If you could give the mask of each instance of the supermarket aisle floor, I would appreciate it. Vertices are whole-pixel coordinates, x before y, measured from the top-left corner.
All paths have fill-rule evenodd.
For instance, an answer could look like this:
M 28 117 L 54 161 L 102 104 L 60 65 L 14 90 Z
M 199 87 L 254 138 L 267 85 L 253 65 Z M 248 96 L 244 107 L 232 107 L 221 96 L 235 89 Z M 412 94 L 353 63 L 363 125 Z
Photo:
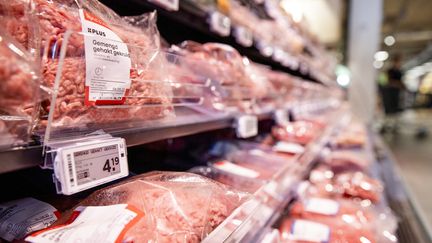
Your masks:
M 424 214 L 426 220 L 428 221 L 429 229 L 432 229 L 432 196 L 431 192 L 432 178 L 432 110 L 422 110 L 418 111 L 406 111 L 398 118 L 399 130 L 398 135 L 388 134 L 384 135 L 384 139 L 388 144 L 395 156 L 403 177 L 409 188 L 414 195 Z M 415 135 L 419 127 L 426 128 L 429 132 L 429 136 L 419 140 Z

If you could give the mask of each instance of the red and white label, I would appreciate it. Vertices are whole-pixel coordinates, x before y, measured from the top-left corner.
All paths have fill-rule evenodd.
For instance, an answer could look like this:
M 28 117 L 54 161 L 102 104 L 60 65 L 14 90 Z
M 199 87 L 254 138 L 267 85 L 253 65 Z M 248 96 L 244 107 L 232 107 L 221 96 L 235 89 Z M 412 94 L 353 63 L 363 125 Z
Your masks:
M 49 229 L 41 231 L 31 235 L 24 240 L 35 243 L 53 243 L 98 242 L 122 242 L 125 233 L 137 222 L 143 217 L 143 212 L 127 204 L 116 204 L 118 205 L 102 206 L 96 206 L 78 207 L 73 213 L 70 220 L 73 223 L 53 227 Z
M 290 237 L 289 236 L 290 240 L 300 241 L 315 242 L 328 242 L 328 241 L 330 237 L 330 228 L 326 225 L 310 221 L 304 220 L 296 220 L 293 222 L 292 231 Z
M 321 198 L 311 198 L 306 201 L 305 208 L 306 211 L 319 214 L 325 215 L 329 215 L 329 216 L 338 214 L 339 208 L 339 204 L 337 201 L 329 199 Z
M 213 164 L 214 167 L 218 169 L 222 170 L 226 172 L 238 175 L 244 177 L 252 178 L 256 178 L 260 175 L 259 173 L 255 171 L 238 165 L 228 161 L 224 160 L 225 161 L 220 161 Z
M 19 240 L 23 238 L 29 233 L 49 227 L 52 224 L 58 219 L 60 214 L 54 207 L 47 203 L 31 198 L 25 198 L 0 204 L 0 237 L 7 241 Z
M 93 15 L 81 9 L 79 10 L 84 38 L 86 68 L 85 85 L 85 104 L 89 106 L 94 105 L 119 105 L 124 104 L 128 90 L 130 89 L 131 81 L 130 77 L 131 61 L 127 44 L 124 43 L 116 33 L 114 33 L 104 21 Z

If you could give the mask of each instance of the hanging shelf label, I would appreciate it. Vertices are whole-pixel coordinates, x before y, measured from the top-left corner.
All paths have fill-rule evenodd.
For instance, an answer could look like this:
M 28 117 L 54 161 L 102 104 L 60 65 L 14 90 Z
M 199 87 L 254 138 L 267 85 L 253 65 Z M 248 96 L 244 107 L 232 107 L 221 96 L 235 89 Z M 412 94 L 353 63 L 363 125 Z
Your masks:
M 99 140 L 90 142 L 80 143 L 58 148 L 54 163 L 54 179 L 56 183 L 58 193 L 69 195 L 127 176 L 129 175 L 125 140 L 121 138 L 109 138 L 102 141 Z
M 178 11 L 179 9 L 179 0 L 149 0 L 149 2 L 153 3 L 167 10 L 172 11 Z
M 243 116 L 239 116 L 236 120 L 236 131 L 237 137 L 242 138 L 247 138 L 255 136 L 258 134 L 258 120 L 256 116 L 250 115 L 241 115 Z
M 230 35 L 231 27 L 231 22 L 229 18 L 219 12 L 215 11 L 210 14 L 209 20 L 210 30 L 220 35 L 221 36 L 225 37 Z

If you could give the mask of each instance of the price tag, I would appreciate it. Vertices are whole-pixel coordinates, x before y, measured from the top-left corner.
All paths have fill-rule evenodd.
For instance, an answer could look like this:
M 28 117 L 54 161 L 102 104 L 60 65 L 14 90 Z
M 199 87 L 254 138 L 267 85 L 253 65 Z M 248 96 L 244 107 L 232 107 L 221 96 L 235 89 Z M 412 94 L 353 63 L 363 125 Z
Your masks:
M 243 27 L 239 27 L 239 26 L 234 28 L 234 36 L 237 42 L 238 43 L 243 46 L 245 47 L 249 47 L 252 46 L 253 42 L 253 36 L 251 32 L 247 29 Z
M 271 57 L 274 51 L 272 47 L 264 42 L 265 41 L 260 41 L 256 42 L 256 47 L 263 56 L 267 57 Z
M 151 2 L 164 8 L 167 10 L 172 11 L 178 11 L 179 9 L 179 0 L 149 0 L 149 2 Z
M 286 110 L 282 109 L 277 109 L 274 114 L 274 119 L 277 125 L 282 125 L 280 126 L 286 125 L 289 121 L 288 116 L 288 112 Z
M 283 62 L 283 61 L 285 57 L 285 52 L 281 49 L 277 47 L 275 47 L 273 52 L 272 59 L 277 62 Z
M 248 115 L 245 115 L 238 117 L 236 121 L 236 131 L 237 137 L 242 138 L 247 138 L 255 136 L 258 134 L 258 120 L 256 116 Z
M 287 153 L 294 154 L 298 154 L 303 153 L 305 149 L 304 146 L 300 145 L 300 144 L 282 141 L 278 141 L 273 147 L 273 150 L 277 152 Z
M 70 195 L 99 185 L 127 176 L 129 172 L 128 167 L 125 140 L 121 138 L 111 138 L 103 141 L 95 141 L 67 146 L 58 148 L 54 164 L 55 179 L 59 182 L 61 188 L 57 188 L 59 193 Z
M 211 13 L 209 20 L 210 30 L 224 37 L 229 36 L 231 29 L 231 23 L 229 18 L 219 12 L 215 11 L 216 12 Z

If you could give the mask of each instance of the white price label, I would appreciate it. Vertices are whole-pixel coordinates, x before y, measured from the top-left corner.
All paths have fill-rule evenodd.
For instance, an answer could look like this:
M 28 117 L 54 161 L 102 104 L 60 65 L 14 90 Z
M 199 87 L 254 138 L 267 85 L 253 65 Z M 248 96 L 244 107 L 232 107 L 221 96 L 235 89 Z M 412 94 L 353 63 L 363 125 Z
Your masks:
M 282 109 L 277 109 L 274 114 L 274 119 L 277 125 L 282 125 L 280 126 L 286 125 L 289 121 L 288 116 L 288 112 L 286 110 Z
M 129 174 L 128 167 L 125 140 L 121 138 L 111 138 L 103 141 L 95 141 L 87 143 L 68 146 L 58 149 L 54 164 L 54 168 L 56 179 L 61 183 L 61 194 L 70 195 L 126 176 Z
M 126 100 L 127 93 L 130 88 L 131 82 L 130 76 L 131 62 L 128 46 L 120 38 L 116 33 L 112 31 L 108 25 L 102 20 L 88 12 L 81 9 L 79 11 L 84 39 L 86 72 L 85 81 L 85 103 L 87 106 L 96 105 L 122 105 Z
M 304 146 L 301 145 L 296 143 L 280 141 L 273 146 L 273 150 L 277 152 L 287 153 L 294 154 L 298 154 L 303 153 L 305 149 Z
M 220 35 L 221 36 L 225 37 L 230 35 L 231 27 L 231 22 L 229 18 L 219 12 L 215 11 L 216 12 L 211 13 L 209 20 L 210 27 L 211 31 L 212 31 Z
M 238 117 L 236 121 L 236 129 L 237 137 L 242 138 L 247 138 L 255 136 L 258 134 L 258 120 L 256 116 L 248 115 L 245 115 Z
M 328 241 L 330 237 L 330 228 L 326 225 L 319 223 L 314 222 L 305 220 L 302 220 L 298 219 L 300 220 L 296 220 L 293 222 L 292 231 L 292 236 L 292 240 L 300 241 L 317 242 L 328 242 Z
M 56 243 L 61 242 L 66 243 L 89 242 L 126 242 L 123 238 L 125 232 L 127 232 L 138 220 L 144 216 L 144 213 L 137 209 L 127 204 L 116 204 L 118 205 L 78 207 L 73 213 L 71 218 L 77 217 L 72 223 L 55 227 L 33 234 L 26 238 L 26 241 L 34 243 Z
M 309 212 L 326 215 L 332 216 L 337 214 L 339 210 L 339 204 L 337 201 L 329 199 L 323 198 L 311 198 L 306 201 L 305 206 L 305 210 Z
M 274 51 L 272 47 L 264 42 L 265 41 L 260 41 L 256 42 L 256 47 L 263 56 L 267 57 L 271 57 Z
M 252 178 L 256 178 L 260 175 L 259 173 L 255 171 L 244 167 L 233 163 L 229 161 L 223 160 L 225 161 L 220 161 L 213 164 L 214 167 L 229 173 L 235 174 L 244 177 Z
M 285 56 L 285 52 L 281 49 L 277 47 L 275 47 L 273 52 L 272 59 L 275 61 L 279 62 L 283 62 Z
M 179 0 L 149 0 L 149 2 L 151 2 L 160 6 L 170 11 L 178 11 L 179 9 Z
M 247 29 L 243 27 L 239 27 L 239 26 L 234 28 L 234 36 L 237 42 L 238 43 L 243 46 L 245 47 L 249 47 L 252 46 L 253 42 L 253 36 L 251 32 Z

